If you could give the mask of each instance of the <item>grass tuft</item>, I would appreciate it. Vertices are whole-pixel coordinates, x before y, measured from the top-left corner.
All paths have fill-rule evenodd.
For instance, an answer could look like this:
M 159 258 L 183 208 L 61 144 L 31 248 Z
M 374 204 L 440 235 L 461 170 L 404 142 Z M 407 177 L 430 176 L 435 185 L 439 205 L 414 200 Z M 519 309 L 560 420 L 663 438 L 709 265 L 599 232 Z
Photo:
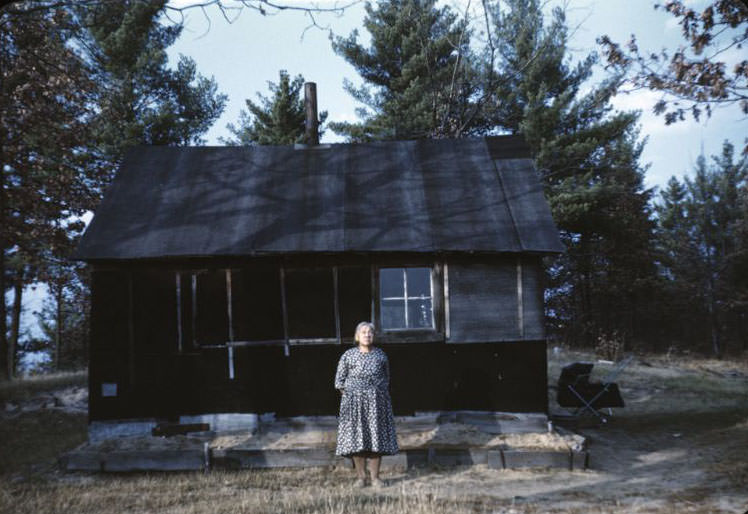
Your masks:
M 6 402 L 14 402 L 27 401 L 37 394 L 73 386 L 80 386 L 87 387 L 88 381 L 88 373 L 86 369 L 75 371 L 54 373 L 41 375 L 9 381 L 0 382 L 0 408 Z

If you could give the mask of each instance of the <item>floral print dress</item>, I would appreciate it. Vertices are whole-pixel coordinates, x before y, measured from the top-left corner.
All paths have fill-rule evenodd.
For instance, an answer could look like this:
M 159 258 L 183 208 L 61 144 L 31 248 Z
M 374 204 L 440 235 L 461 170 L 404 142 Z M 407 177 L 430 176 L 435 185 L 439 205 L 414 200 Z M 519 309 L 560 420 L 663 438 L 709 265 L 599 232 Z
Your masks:
M 392 407 L 389 392 L 389 366 L 387 357 L 384 351 L 376 347 L 372 348 L 368 353 L 361 352 L 357 346 L 346 351 L 340 358 L 335 378 L 335 388 L 342 391 L 337 439 L 336 455 L 347 456 L 360 452 L 372 452 L 382 454 L 395 454 L 399 450 L 396 437 Z

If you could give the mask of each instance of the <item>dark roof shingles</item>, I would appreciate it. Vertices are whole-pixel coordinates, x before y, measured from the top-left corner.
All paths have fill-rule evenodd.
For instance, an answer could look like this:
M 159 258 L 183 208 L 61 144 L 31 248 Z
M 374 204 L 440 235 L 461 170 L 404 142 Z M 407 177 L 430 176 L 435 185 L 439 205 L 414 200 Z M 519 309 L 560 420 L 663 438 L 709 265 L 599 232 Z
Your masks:
M 386 142 L 299 150 L 289 147 L 141 147 L 130 151 L 84 236 L 75 257 L 83 260 L 148 258 L 302 252 L 387 251 L 428 252 L 438 251 L 533 252 L 557 252 L 563 249 L 530 158 L 503 158 L 488 150 L 485 139 Z

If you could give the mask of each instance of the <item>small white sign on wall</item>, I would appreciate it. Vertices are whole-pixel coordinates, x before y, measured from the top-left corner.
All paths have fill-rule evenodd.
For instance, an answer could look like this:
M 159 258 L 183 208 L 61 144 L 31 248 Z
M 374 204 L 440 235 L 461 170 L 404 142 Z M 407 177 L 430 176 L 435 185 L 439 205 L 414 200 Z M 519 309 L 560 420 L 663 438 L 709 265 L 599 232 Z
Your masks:
M 117 383 L 102 383 L 101 388 L 101 397 L 117 397 Z

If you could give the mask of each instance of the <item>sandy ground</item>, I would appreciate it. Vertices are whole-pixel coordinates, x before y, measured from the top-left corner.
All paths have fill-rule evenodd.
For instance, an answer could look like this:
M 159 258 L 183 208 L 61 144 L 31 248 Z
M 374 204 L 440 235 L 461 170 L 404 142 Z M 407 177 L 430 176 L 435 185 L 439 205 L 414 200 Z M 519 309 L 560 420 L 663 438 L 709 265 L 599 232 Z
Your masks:
M 610 422 L 604 425 L 578 428 L 577 432 L 585 437 L 591 454 L 589 470 L 572 472 L 561 470 L 513 471 L 492 470 L 484 466 L 421 469 L 387 473 L 390 486 L 380 491 L 365 490 L 360 494 L 399 497 L 408 495 L 475 505 L 475 512 L 515 513 L 524 512 L 748 512 L 748 362 L 640 357 L 617 379 L 627 407 L 615 410 Z M 562 365 L 577 360 L 591 360 L 591 355 L 563 351 L 549 354 L 549 378 L 554 383 Z M 70 394 L 52 394 L 38 408 L 75 409 L 76 402 L 65 400 L 81 393 L 71 389 Z M 97 480 L 96 475 L 61 475 L 57 473 L 47 479 L 52 481 Z M 0 416 L 9 419 L 30 405 L 6 407 Z M 595 373 L 603 377 L 611 366 L 596 363 Z M 551 406 L 557 408 L 552 382 L 549 394 Z M 301 471 L 288 471 L 288 480 L 294 480 Z M 319 473 L 309 471 L 310 480 L 316 480 Z M 469 435 L 457 430 L 457 439 Z M 437 434 L 420 434 L 425 438 L 434 438 Z M 509 444 L 506 440 L 493 443 Z
M 466 495 L 471 498 L 512 498 L 518 509 L 542 506 L 538 511 L 681 512 L 746 512 L 748 508 L 748 365 L 716 361 L 669 361 L 649 362 L 639 358 L 618 380 L 627 406 L 617 412 L 607 425 L 577 429 L 587 439 L 591 454 L 590 469 L 586 471 L 498 471 L 476 467 L 415 477 L 399 475 L 400 486 L 446 497 Z M 563 353 L 550 361 L 549 377 L 559 377 L 559 365 L 591 356 Z M 602 376 L 611 367 L 601 364 L 596 371 Z
M 213 449 L 271 449 L 275 450 L 324 447 L 334 450 L 337 434 L 335 428 L 315 429 L 282 429 L 270 426 L 254 435 L 245 431 L 214 435 L 179 435 L 171 437 L 132 437 L 106 440 L 101 442 L 84 444 L 78 449 L 88 451 L 158 450 L 175 449 L 202 449 L 205 442 Z M 477 448 L 559 450 L 577 449 L 584 444 L 584 438 L 573 434 L 556 432 L 546 433 L 491 434 L 484 431 L 478 426 L 453 422 L 433 424 L 429 427 L 423 427 L 423 422 L 418 423 L 420 427 L 413 429 L 405 420 L 398 423 L 398 442 L 401 449 L 415 449 L 431 447 L 444 448 L 456 448 L 473 447 Z
M 401 449 L 415 449 L 429 447 L 449 447 L 510 448 L 525 448 L 566 450 L 578 443 L 572 436 L 555 433 L 551 434 L 490 434 L 483 431 L 478 427 L 466 424 L 450 422 L 436 425 L 432 428 L 420 430 L 401 430 L 402 425 L 398 425 L 398 444 Z M 269 431 L 253 436 L 235 435 L 218 437 L 211 444 L 216 448 L 241 447 L 279 449 L 313 447 L 323 446 L 333 448 L 336 442 L 336 430 L 307 430 L 305 431 L 277 432 Z

